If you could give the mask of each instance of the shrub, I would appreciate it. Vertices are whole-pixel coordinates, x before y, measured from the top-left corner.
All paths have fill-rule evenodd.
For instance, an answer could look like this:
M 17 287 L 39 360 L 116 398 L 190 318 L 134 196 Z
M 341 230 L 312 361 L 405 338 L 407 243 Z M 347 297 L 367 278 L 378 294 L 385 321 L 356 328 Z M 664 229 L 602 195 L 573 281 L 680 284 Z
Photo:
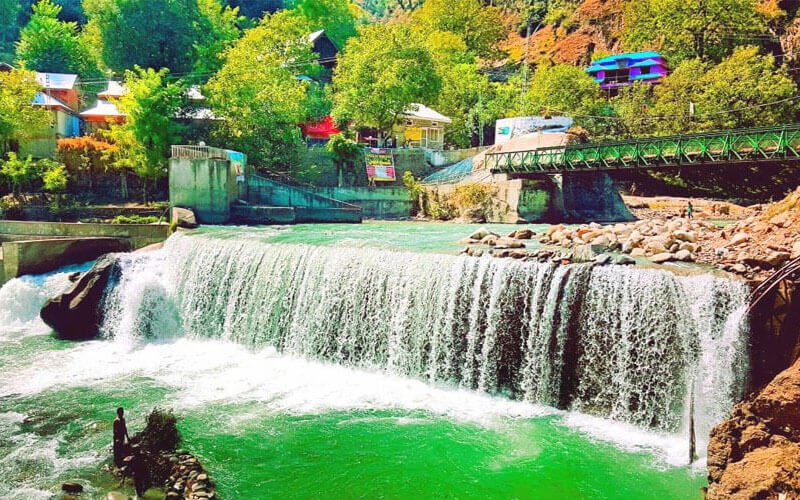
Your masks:
M 136 214 L 130 215 L 119 215 L 110 221 L 113 224 L 152 224 L 157 223 L 161 220 L 159 217 L 151 216 L 143 216 Z

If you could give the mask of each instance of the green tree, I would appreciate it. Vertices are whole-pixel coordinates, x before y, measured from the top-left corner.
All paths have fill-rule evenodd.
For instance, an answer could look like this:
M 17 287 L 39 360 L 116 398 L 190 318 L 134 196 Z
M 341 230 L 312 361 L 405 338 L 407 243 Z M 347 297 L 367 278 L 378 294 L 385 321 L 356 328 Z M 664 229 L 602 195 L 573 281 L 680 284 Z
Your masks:
M 217 72 L 222 65 L 222 55 L 224 51 L 231 47 L 241 35 L 240 25 L 244 22 L 244 17 L 240 16 L 238 7 L 223 6 L 218 0 L 197 0 L 199 9 L 198 25 L 197 29 L 201 36 L 194 46 L 196 56 L 193 67 L 193 72 L 201 74 L 211 74 Z
M 0 173 L 6 180 L 13 194 L 17 195 L 21 193 L 23 187 L 25 186 L 37 177 L 37 166 L 30 156 L 23 158 L 18 157 L 16 153 L 8 153 L 8 159 L 0 164 Z
M 493 7 L 484 7 L 479 0 L 426 0 L 420 9 L 415 12 L 413 18 L 415 23 L 428 33 L 435 32 L 451 32 L 462 38 L 466 44 L 468 50 L 476 56 L 484 58 L 493 58 L 499 55 L 497 45 L 507 34 L 500 9 Z
M 783 70 L 776 68 L 774 58 L 771 54 L 761 55 L 756 47 L 740 47 L 735 50 L 732 55 L 708 71 L 703 80 L 704 85 L 702 95 L 697 106 L 698 119 L 702 130 L 724 129 L 772 125 L 791 122 L 795 120 L 797 87 Z
M 472 145 L 482 145 L 483 129 L 502 114 L 494 102 L 496 86 L 491 84 L 487 75 L 481 72 L 474 56 L 469 52 L 463 39 L 455 33 L 445 32 L 433 32 L 424 37 L 423 41 L 433 56 L 437 73 L 442 81 L 442 88 L 434 102 L 435 108 L 453 120 L 446 130 L 446 143 L 461 147 L 468 147 Z
M 173 118 L 180 108 L 184 89 L 179 84 L 168 82 L 166 69 L 157 70 L 137 68 L 126 73 L 125 83 L 128 91 L 118 102 L 119 110 L 126 114 L 125 122 L 111 128 L 109 135 L 118 148 L 115 154 L 115 167 L 121 170 L 130 169 L 143 179 L 143 201 L 148 202 L 148 183 L 166 176 L 170 146 L 178 140 L 180 129 Z
M 608 114 L 605 99 L 601 96 L 599 88 L 592 78 L 581 69 L 570 65 L 554 65 L 552 66 L 540 66 L 532 77 L 525 99 L 523 114 L 532 115 L 565 115 L 574 117 L 593 133 L 597 134 L 610 122 L 596 117 Z
M 255 164 L 265 169 L 286 170 L 295 157 L 300 141 L 298 125 L 309 115 L 309 82 L 297 77 L 318 74 L 320 70 L 308 39 L 309 31 L 305 19 L 289 10 L 266 16 L 258 26 L 248 31 L 233 47 L 226 51 L 222 68 L 209 82 L 206 87 L 212 107 L 219 116 L 223 117 L 216 135 L 232 147 L 246 153 Z
M 348 0 L 291 0 L 288 5 L 301 15 L 305 17 L 311 30 L 317 30 L 324 29 L 329 38 L 340 48 L 344 47 L 348 39 L 356 35 L 358 20 L 356 16 L 357 7 Z
M 146 68 L 167 68 L 174 72 L 190 71 L 195 59 L 194 46 L 203 38 L 196 28 L 202 23 L 197 0 L 84 0 L 83 5 L 89 20 L 90 30 L 99 34 L 103 60 L 108 67 L 115 71 L 123 71 L 138 66 Z
M 658 48 L 675 64 L 687 59 L 698 57 L 702 59 L 719 60 L 726 55 L 738 44 L 755 35 L 767 33 L 764 18 L 757 13 L 758 0 L 636 0 L 625 3 L 623 40 L 629 49 Z
M 371 25 L 360 29 L 360 36 L 352 40 L 342 54 L 334 74 L 333 84 L 335 88 L 333 114 L 338 123 L 352 122 L 359 126 L 374 127 L 383 133 L 388 133 L 412 103 L 433 103 L 441 89 L 442 83 L 429 50 L 417 41 L 407 26 L 397 23 L 385 25 Z
M 40 160 L 40 167 L 42 171 L 41 177 L 43 189 L 54 195 L 54 208 L 59 209 L 62 204 L 62 197 L 67 188 L 68 180 L 68 175 L 65 165 L 59 163 L 51 160 Z
M 49 119 L 49 114 L 41 108 L 30 106 L 36 94 L 42 88 L 37 81 L 35 73 L 25 70 L 13 70 L 8 72 L 0 72 L 0 158 L 8 151 L 13 144 L 25 139 L 46 126 Z
M 45 72 L 68 73 L 76 73 L 82 76 L 89 76 L 97 73 L 97 65 L 93 60 L 91 53 L 79 35 L 77 23 L 61 21 L 58 17 L 62 7 L 49 0 L 41 0 L 33 6 L 33 13 L 27 25 L 22 29 L 17 47 L 17 60 L 27 68 Z
M 65 165 L 55 162 L 50 161 L 45 165 L 45 169 L 42 175 L 43 189 L 52 193 L 61 193 L 66 190 L 68 179 Z
M 618 119 L 616 123 L 622 135 L 630 138 L 654 134 L 656 122 L 652 118 L 652 108 L 654 104 L 653 84 L 638 82 L 632 86 L 621 89 L 618 95 L 612 99 L 612 106 Z
M 698 59 L 690 59 L 681 63 L 655 90 L 655 102 L 652 109 L 652 115 L 659 117 L 654 123 L 657 133 L 664 135 L 671 135 L 697 131 L 697 124 L 690 114 L 690 106 L 696 106 L 700 101 L 705 85 L 704 78 L 709 65 Z
M 11 53 L 13 49 L 14 42 L 17 38 L 19 27 L 17 22 L 17 18 L 19 9 L 19 2 L 16 0 L 0 0 L 0 61 L 7 60 L 11 60 Z
M 345 171 L 352 173 L 355 171 L 357 160 L 362 157 L 362 148 L 353 140 L 340 133 L 332 136 L 325 147 L 326 151 L 331 154 L 337 169 L 338 186 L 343 188 L 344 182 L 344 175 Z

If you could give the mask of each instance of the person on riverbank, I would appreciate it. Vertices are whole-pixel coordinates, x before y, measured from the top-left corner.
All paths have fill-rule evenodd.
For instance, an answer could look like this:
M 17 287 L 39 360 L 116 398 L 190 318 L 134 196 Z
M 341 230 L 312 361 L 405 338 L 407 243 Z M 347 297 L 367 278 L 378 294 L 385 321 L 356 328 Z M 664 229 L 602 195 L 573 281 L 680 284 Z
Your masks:
M 127 448 L 130 441 L 124 415 L 124 409 L 120 406 L 117 410 L 117 417 L 114 421 L 113 426 L 113 449 L 114 463 L 116 467 L 121 468 L 124 464 L 124 459 L 127 454 Z
M 693 219 L 693 205 L 691 201 L 689 199 L 686 210 L 687 218 L 689 219 Z

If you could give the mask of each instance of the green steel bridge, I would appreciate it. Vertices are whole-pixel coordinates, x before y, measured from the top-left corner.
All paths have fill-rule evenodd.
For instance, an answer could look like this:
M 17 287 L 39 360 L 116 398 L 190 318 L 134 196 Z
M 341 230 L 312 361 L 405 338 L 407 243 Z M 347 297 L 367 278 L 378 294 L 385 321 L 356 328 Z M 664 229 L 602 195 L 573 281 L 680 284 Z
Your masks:
M 487 154 L 486 165 L 494 173 L 506 173 L 516 177 L 525 177 L 573 172 L 596 172 L 651 169 L 658 168 L 743 163 L 754 164 L 783 163 L 800 160 L 800 123 L 775 127 L 731 130 L 688 135 L 642 138 L 625 141 L 607 142 L 544 148 L 536 150 Z

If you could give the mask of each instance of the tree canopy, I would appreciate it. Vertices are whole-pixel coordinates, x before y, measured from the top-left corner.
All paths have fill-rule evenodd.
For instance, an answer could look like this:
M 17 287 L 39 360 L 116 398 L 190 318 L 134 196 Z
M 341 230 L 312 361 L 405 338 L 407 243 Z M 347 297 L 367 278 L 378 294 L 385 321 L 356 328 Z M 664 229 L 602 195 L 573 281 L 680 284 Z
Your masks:
M 98 69 L 90 51 L 85 42 L 79 35 L 77 23 L 58 20 L 62 7 L 49 0 L 41 0 L 33 5 L 33 13 L 27 25 L 22 29 L 17 47 L 17 60 L 28 68 L 43 72 L 74 73 L 84 76 L 97 75 Z
M 42 129 L 48 122 L 49 117 L 47 112 L 38 107 L 30 106 L 36 94 L 41 88 L 34 72 L 23 70 L 13 70 L 8 72 L 0 72 L 0 158 L 9 151 L 11 144 L 27 138 L 32 134 Z
M 223 66 L 206 87 L 214 110 L 223 119 L 220 124 L 219 137 L 231 146 L 247 154 L 252 161 L 264 168 L 288 169 L 288 163 L 295 156 L 300 137 L 297 126 L 309 113 L 309 82 L 298 76 L 319 74 L 320 69 L 308 38 L 308 25 L 304 18 L 288 11 L 265 16 L 257 27 L 250 30 L 232 47 L 225 52 Z
M 730 52 L 736 45 L 765 33 L 766 26 L 763 18 L 758 11 L 759 3 L 755 0 L 639 0 L 626 2 L 624 19 L 625 25 L 624 37 L 626 45 L 631 49 L 655 48 L 661 50 L 676 64 L 685 59 L 694 58 L 719 60 Z
M 337 122 L 355 122 L 363 126 L 375 127 L 382 132 L 388 132 L 412 103 L 429 103 L 437 97 L 442 84 L 431 55 L 427 48 L 418 43 L 408 27 L 402 24 L 397 23 L 385 25 L 370 25 L 361 29 L 358 37 L 352 40 L 342 54 L 334 75 L 334 100 L 333 113 Z
M 185 72 L 192 69 L 194 58 L 194 48 L 201 38 L 197 29 L 200 18 L 200 13 L 197 0 L 84 0 L 84 6 L 89 22 L 99 32 L 103 61 L 108 68 L 118 72 L 130 69 L 136 66 L 144 68 L 168 68 L 174 72 Z
M 170 147 L 178 141 L 179 133 L 179 126 L 174 119 L 181 106 L 182 86 L 167 79 L 168 73 L 166 69 L 157 70 L 137 68 L 126 72 L 125 84 L 128 92 L 119 99 L 118 104 L 119 110 L 127 115 L 124 123 L 112 127 L 109 136 L 119 146 L 115 162 L 117 168 L 131 170 L 146 180 L 154 180 L 165 176 Z M 143 197 L 147 200 L 146 182 Z

